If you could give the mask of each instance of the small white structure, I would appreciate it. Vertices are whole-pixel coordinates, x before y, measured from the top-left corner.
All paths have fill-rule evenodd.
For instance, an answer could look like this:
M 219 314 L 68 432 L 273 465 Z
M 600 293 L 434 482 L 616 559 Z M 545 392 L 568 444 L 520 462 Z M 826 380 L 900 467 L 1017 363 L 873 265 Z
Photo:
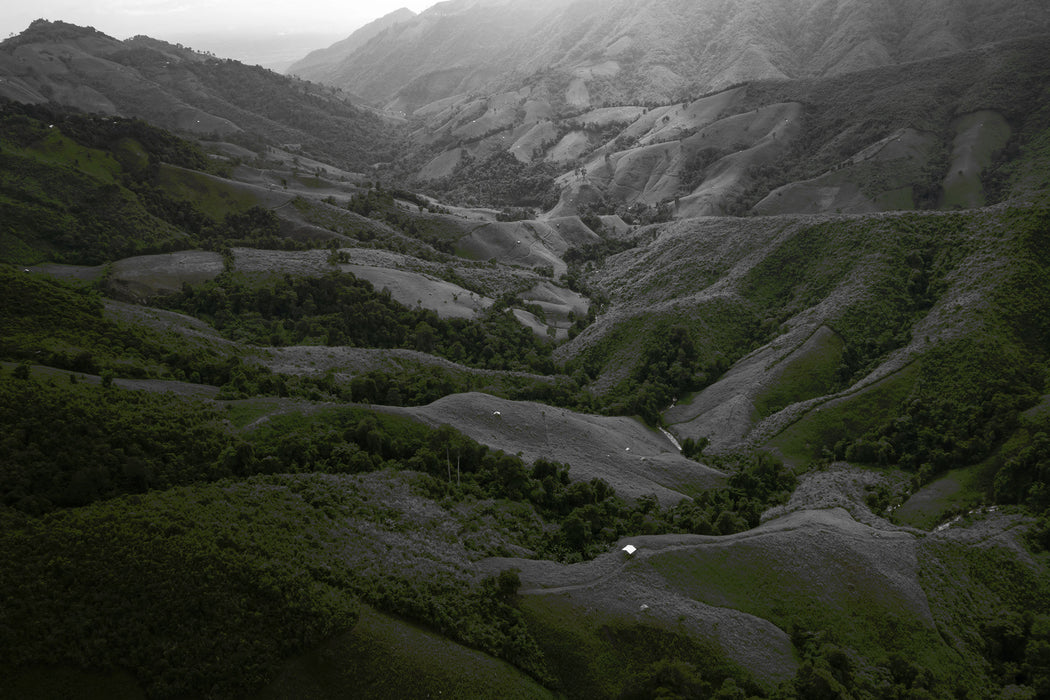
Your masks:
M 494 411 L 493 414 L 493 416 L 497 417 L 501 417 L 501 412 L 499 411 Z
M 634 545 L 628 544 L 622 548 L 622 551 L 626 553 L 627 556 L 631 556 L 636 552 L 637 548 Z

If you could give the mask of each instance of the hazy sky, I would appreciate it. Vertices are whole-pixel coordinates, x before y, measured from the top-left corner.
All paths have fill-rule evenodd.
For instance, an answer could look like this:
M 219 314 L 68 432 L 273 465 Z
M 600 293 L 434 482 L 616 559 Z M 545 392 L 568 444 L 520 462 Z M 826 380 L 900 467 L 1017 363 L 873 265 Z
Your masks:
M 91 26 L 120 40 L 140 33 L 161 39 L 209 33 L 303 33 L 349 35 L 353 30 L 398 8 L 405 7 L 419 12 L 435 4 L 437 0 L 288 0 L 282 2 L 267 0 L 59 0 L 0 0 L 0 39 L 21 32 L 35 19 L 61 20 L 84 26 Z

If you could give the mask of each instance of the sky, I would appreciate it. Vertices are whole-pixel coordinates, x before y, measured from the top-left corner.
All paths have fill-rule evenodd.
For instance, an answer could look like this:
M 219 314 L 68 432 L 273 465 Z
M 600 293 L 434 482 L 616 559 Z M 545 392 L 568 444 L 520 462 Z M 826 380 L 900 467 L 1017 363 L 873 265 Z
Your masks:
M 0 0 L 0 40 L 22 32 L 35 19 L 59 20 L 82 26 L 90 26 L 119 40 L 142 34 L 215 54 L 220 57 L 237 59 L 251 65 L 257 64 L 282 72 L 312 50 L 325 47 L 348 36 L 358 28 L 399 8 L 406 7 L 418 13 L 435 4 L 437 0 L 201 0 Z
M 225 34 L 245 33 L 328 34 L 347 36 L 357 28 L 403 6 L 420 13 L 438 0 L 286 0 L 282 2 L 270 0 L 106 0 L 1 0 L 0 5 L 0 39 L 22 32 L 34 19 L 60 20 L 96 29 L 119 39 L 141 34 L 163 39 L 212 33 Z

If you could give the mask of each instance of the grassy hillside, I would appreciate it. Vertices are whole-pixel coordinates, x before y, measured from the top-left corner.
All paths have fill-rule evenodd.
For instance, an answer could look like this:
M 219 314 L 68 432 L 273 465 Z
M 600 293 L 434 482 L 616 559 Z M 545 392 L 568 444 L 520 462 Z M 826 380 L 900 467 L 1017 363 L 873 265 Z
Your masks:
M 5 664 L 44 663 L 102 669 L 121 668 L 133 674 L 151 697 L 179 697 L 189 694 L 213 697 L 240 697 L 274 677 L 279 661 L 332 635 L 355 627 L 358 597 L 396 612 L 419 617 L 451 635 L 493 652 L 518 648 L 517 663 L 528 666 L 528 650 L 493 626 L 492 614 L 504 604 L 495 592 L 476 584 L 469 569 L 470 554 L 457 540 L 455 523 L 435 502 L 414 493 L 410 481 L 390 474 L 365 477 L 283 476 L 175 490 L 109 502 L 5 527 L 4 548 L 15 556 L 2 570 L 6 588 L 19 591 L 18 604 L 4 607 Z M 376 556 L 392 549 L 400 553 L 397 558 Z M 255 523 L 250 529 L 237 524 L 246 517 Z M 423 661 L 408 659 L 409 668 Z
M 257 697 L 275 700 L 294 696 L 308 700 L 350 696 L 375 700 L 436 695 L 479 700 L 492 697 L 526 700 L 557 697 L 552 693 L 511 666 L 413 624 L 364 606 L 353 629 L 282 665 L 276 679 L 265 687 Z
M 47 261 L 83 264 L 97 264 L 144 253 L 178 250 L 240 239 L 275 236 L 276 219 L 261 211 L 261 221 L 247 222 L 240 220 L 259 200 L 211 176 L 227 170 L 210 159 L 196 146 L 140 121 L 83 116 L 58 109 L 27 106 L 7 102 L 0 116 L 0 158 L 4 159 L 0 206 L 4 206 L 3 262 L 25 264 Z

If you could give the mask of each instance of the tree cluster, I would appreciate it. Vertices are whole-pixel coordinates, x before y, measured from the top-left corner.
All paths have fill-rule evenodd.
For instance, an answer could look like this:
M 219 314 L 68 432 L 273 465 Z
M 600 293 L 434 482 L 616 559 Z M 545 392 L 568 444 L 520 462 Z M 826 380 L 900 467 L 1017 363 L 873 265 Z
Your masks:
M 252 283 L 240 275 L 224 275 L 214 281 L 188 288 L 164 301 L 167 306 L 201 317 L 233 339 L 265 345 L 320 344 L 383 348 L 408 348 L 438 355 L 453 361 L 489 369 L 552 372 L 551 345 L 538 339 L 510 315 L 494 309 L 479 320 L 443 319 L 430 310 L 406 308 L 349 273 L 330 273 L 319 278 L 283 277 Z

